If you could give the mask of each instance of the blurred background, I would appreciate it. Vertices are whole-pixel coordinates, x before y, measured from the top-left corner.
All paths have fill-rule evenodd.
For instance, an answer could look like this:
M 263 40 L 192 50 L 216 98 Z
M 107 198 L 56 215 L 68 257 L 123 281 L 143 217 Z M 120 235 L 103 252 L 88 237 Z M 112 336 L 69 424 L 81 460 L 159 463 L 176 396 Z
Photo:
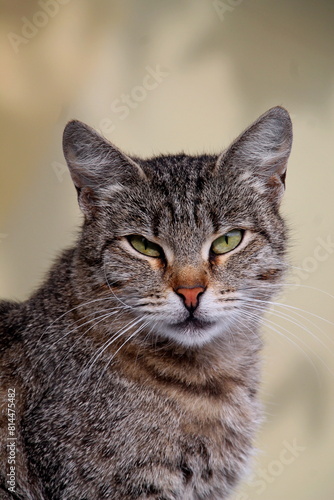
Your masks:
M 77 118 L 96 128 L 110 140 L 129 153 L 146 156 L 165 152 L 219 152 L 249 124 L 270 107 L 281 104 L 290 111 L 294 124 L 294 144 L 287 177 L 287 188 L 283 208 L 291 230 L 290 275 L 284 292 L 266 319 L 262 395 L 267 417 L 257 439 L 257 453 L 248 479 L 240 485 L 233 500 L 334 500 L 334 304 L 333 289 L 334 248 L 333 208 L 334 170 L 332 148 L 334 133 L 334 30 L 334 3 L 330 0 L 177 0 L 0 0 L 1 64 L 0 93 L 0 136 L 2 164 L 0 174 L 0 297 L 23 300 L 40 284 L 44 274 L 59 251 L 73 242 L 81 220 L 74 190 L 62 155 L 61 142 L 63 128 L 69 119 Z

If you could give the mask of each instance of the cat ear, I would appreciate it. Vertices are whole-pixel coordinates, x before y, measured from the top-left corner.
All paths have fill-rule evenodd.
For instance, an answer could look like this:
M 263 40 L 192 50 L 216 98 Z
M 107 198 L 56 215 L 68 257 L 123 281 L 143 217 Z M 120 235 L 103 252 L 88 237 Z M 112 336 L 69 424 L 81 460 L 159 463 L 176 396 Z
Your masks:
M 88 126 L 80 121 L 73 120 L 66 125 L 63 136 L 63 147 L 64 155 L 68 165 L 73 182 L 78 192 L 79 205 L 85 213 L 91 213 L 96 208 L 100 190 L 107 188 L 111 193 L 122 189 L 122 186 L 138 180 L 146 178 L 144 172 L 138 164 Z
M 225 164 L 227 168 L 235 167 L 241 171 L 241 175 L 243 180 L 252 184 L 262 193 L 266 193 L 275 204 L 279 203 L 285 188 L 285 179 L 288 159 L 290 154 L 292 142 L 292 123 L 288 112 L 283 107 L 274 107 L 265 113 L 238 137 L 232 144 L 218 159 L 217 168 L 222 169 Z

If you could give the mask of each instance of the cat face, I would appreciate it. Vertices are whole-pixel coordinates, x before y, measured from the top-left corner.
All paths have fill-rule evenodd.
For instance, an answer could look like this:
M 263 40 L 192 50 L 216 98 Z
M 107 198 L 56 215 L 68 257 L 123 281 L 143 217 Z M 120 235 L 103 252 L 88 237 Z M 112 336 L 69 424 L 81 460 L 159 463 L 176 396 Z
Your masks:
M 278 211 L 279 202 L 283 191 L 286 165 L 291 145 L 291 124 L 288 113 L 281 108 L 273 108 L 242 134 L 228 149 L 218 156 L 162 156 L 146 160 L 129 158 L 86 126 L 78 122 L 70 122 L 64 133 L 64 149 L 73 180 L 79 193 L 79 203 L 85 215 L 82 248 L 87 262 L 91 262 L 93 278 L 101 285 L 107 285 L 111 293 L 135 316 L 143 318 L 148 334 L 169 339 L 185 346 L 200 346 L 218 337 L 234 334 L 245 322 L 251 324 L 257 316 L 254 311 L 263 306 L 276 290 L 284 272 L 285 228 Z

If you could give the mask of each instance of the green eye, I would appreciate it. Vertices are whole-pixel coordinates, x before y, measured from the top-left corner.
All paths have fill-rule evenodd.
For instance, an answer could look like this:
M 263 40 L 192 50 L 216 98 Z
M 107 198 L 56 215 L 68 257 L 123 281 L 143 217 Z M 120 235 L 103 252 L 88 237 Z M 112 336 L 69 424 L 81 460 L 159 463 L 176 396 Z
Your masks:
M 237 247 L 240 243 L 243 237 L 243 231 L 239 230 L 232 230 L 221 236 L 212 242 L 211 249 L 213 253 L 219 255 L 227 253 L 231 251 Z
M 144 237 L 139 235 L 128 235 L 128 240 L 133 248 L 140 253 L 152 257 L 160 257 L 164 254 L 162 248 L 158 245 L 148 240 Z

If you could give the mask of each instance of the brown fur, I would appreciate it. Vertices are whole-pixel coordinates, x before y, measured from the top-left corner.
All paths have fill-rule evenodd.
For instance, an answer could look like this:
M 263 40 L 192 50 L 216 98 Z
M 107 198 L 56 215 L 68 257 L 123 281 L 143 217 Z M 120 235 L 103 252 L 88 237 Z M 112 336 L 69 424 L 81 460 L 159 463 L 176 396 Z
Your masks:
M 0 500 L 145 500 L 225 500 L 246 470 L 256 428 L 261 418 L 256 395 L 258 390 L 261 341 L 259 326 L 267 302 L 277 291 L 284 275 L 286 230 L 278 211 L 291 144 L 291 121 L 283 108 L 274 108 L 261 117 L 219 156 L 164 156 L 148 159 L 129 158 L 81 122 L 69 122 L 64 133 L 64 150 L 85 220 L 75 248 L 63 252 L 40 289 L 22 304 L 0 302 L 1 403 Z M 7 388 L 16 388 L 16 491 L 11 491 L 7 479 L 8 467 Z M 239 245 L 223 255 L 214 255 L 211 243 L 234 228 L 244 237 Z M 132 235 L 140 235 L 160 246 L 160 257 L 150 257 L 139 252 L 130 244 Z M 195 287 L 202 287 L 197 298 L 186 301 L 180 290 L 186 294 Z

